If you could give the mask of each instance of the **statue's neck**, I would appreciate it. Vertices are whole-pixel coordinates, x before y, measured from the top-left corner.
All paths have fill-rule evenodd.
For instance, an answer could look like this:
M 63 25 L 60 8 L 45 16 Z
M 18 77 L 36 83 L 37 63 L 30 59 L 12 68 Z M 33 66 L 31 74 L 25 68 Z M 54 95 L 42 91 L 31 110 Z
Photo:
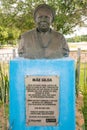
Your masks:
M 51 32 L 51 28 L 50 30 L 46 32 L 42 32 L 41 30 L 41 32 L 37 30 L 37 36 L 38 44 L 43 48 L 48 48 L 48 47 L 50 44 L 52 40 Z

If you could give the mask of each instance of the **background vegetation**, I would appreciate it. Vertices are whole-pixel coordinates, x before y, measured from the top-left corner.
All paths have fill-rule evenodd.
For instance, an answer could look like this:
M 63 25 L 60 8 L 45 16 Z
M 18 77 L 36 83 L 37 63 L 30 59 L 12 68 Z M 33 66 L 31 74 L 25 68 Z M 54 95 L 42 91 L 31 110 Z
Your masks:
M 83 42 L 83 41 L 87 42 L 87 35 L 83 35 L 79 36 L 76 36 L 71 38 L 67 38 L 67 41 L 70 42 Z
M 8 110 L 9 106 L 8 108 L 9 104 L 9 81 L 8 68 L 8 64 L 6 63 L 0 63 L 0 130 L 7 130 L 7 125 L 8 117 L 9 113 Z
M 68 34 L 72 32 L 74 27 L 78 25 L 80 26 L 87 26 L 87 25 L 85 25 L 85 21 L 87 20 L 87 0 L 51 0 L 15 0 L 0 0 L 0 42 L 1 44 L 5 44 L 9 43 L 11 44 L 15 44 L 16 42 L 13 43 L 13 41 L 16 41 L 20 35 L 22 33 L 35 27 L 35 24 L 33 18 L 33 14 L 34 10 L 37 5 L 42 3 L 46 3 L 53 7 L 56 11 L 55 10 L 56 14 L 55 21 L 54 20 L 53 26 L 56 30 L 63 33 L 64 34 Z
M 81 58 L 79 54 L 76 64 L 76 96 L 78 100 L 79 96 L 80 95 L 81 95 L 80 99 L 82 101 L 79 102 L 80 104 L 79 103 L 80 108 L 79 107 L 78 112 L 83 114 L 84 120 L 84 124 L 82 130 L 86 130 L 87 128 L 87 62 L 81 63 L 81 59 L 80 61 Z M 84 105 L 80 106 L 82 103 Z M 83 98 L 82 100 L 81 98 L 82 96 Z

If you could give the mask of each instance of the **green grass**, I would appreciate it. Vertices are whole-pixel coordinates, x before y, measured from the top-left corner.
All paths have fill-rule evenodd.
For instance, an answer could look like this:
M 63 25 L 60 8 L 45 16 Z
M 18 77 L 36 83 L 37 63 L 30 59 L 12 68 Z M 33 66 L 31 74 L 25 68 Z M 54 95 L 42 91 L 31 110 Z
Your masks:
M 87 63 L 81 63 L 80 68 L 80 76 L 79 89 L 82 93 L 83 95 L 83 103 L 84 105 L 82 110 L 84 118 L 85 124 L 85 130 L 87 130 Z
M 79 86 L 80 84 L 79 88 L 80 86 L 80 91 L 84 92 L 84 87 L 87 87 L 87 63 L 82 63 L 80 66 L 80 81 Z

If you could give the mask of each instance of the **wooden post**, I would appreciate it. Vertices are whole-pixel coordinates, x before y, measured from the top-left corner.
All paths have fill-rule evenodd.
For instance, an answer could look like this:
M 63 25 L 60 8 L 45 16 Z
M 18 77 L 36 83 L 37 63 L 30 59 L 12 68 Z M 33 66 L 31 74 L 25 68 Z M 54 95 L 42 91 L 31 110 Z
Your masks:
M 16 56 L 16 51 L 14 47 L 13 52 L 13 60 Z
M 81 53 L 81 49 L 79 47 L 77 53 L 77 58 L 76 71 L 76 93 L 78 97 L 79 88 L 79 84 L 80 76 L 80 65 Z

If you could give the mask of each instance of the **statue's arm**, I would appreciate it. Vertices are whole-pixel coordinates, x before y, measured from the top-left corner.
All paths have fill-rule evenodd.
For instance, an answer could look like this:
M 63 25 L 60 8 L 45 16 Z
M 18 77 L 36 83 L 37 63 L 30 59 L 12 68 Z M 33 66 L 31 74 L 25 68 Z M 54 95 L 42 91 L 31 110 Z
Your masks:
M 25 37 L 21 36 L 18 47 L 18 53 L 19 57 L 24 57 L 24 38 Z
M 63 55 L 64 57 L 68 57 L 69 55 L 69 51 L 70 53 L 69 47 L 64 36 L 63 36 L 62 40 L 63 42 L 62 46 L 63 50 Z

